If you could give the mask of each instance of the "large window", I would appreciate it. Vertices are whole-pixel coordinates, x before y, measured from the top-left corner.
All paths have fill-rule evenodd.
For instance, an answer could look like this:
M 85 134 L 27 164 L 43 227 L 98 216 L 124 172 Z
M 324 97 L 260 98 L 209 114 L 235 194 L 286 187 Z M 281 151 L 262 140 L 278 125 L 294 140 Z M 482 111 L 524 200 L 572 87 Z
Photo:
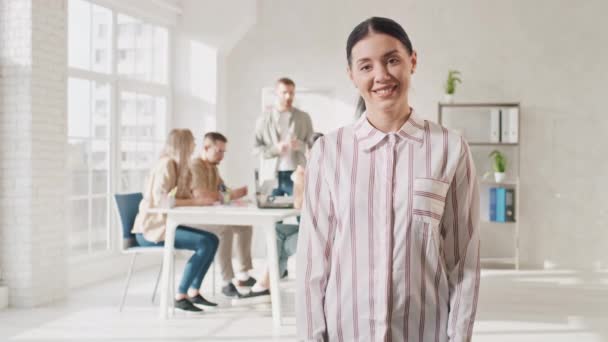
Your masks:
M 91 1 L 79 0 L 69 0 L 68 55 L 68 167 L 70 179 L 69 199 L 67 204 L 70 230 L 69 242 L 71 255 L 88 255 L 110 250 L 117 229 L 113 229 L 111 193 L 142 191 L 147 172 L 158 157 L 166 131 L 169 98 L 168 71 L 168 57 L 169 33 L 167 28 L 144 21 L 111 8 L 100 6 Z

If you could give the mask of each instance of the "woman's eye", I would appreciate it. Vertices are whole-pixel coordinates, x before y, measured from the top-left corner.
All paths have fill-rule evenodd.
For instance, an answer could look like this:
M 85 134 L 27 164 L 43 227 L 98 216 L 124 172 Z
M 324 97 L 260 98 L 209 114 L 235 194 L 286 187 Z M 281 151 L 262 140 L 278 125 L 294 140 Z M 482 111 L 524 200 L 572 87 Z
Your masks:
M 399 61 L 399 59 L 397 58 L 391 58 L 388 60 L 389 64 L 397 64 Z

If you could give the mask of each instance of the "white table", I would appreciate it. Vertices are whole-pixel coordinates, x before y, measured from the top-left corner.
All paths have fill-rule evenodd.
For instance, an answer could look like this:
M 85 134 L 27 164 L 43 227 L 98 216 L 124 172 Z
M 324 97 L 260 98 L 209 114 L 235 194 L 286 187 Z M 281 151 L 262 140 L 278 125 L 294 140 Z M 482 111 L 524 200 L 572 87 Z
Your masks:
M 216 206 L 194 207 L 179 207 L 168 209 L 151 209 L 147 211 L 151 212 L 167 214 L 164 253 L 162 269 L 160 308 L 160 319 L 167 319 L 173 312 L 173 293 L 170 293 L 172 286 L 170 277 L 174 272 L 173 267 L 175 232 L 178 225 L 213 225 L 252 226 L 256 229 L 264 230 L 268 254 L 268 264 L 270 276 L 270 287 L 274 328 L 278 331 L 281 324 L 281 311 L 278 263 L 278 256 L 276 246 L 276 240 L 275 223 L 290 217 L 299 215 L 301 211 L 294 209 L 260 209 L 253 205 L 247 206 Z

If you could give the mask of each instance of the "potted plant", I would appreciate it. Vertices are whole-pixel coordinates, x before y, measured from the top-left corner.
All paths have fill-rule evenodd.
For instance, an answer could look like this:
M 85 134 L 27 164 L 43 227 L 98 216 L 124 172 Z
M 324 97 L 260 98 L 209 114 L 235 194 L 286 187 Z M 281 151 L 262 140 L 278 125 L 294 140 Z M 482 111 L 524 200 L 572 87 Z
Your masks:
M 462 83 L 461 79 L 460 78 L 460 72 L 456 70 L 449 70 L 447 79 L 445 85 L 445 93 L 444 98 L 445 96 L 445 102 L 449 103 L 453 102 L 453 98 L 456 88 L 456 84 L 458 83 Z
M 494 176 L 497 183 L 503 182 L 506 177 L 505 170 L 506 172 L 506 159 L 503 153 L 497 150 L 493 150 L 489 155 L 490 158 L 492 158 L 492 166 L 494 170 Z

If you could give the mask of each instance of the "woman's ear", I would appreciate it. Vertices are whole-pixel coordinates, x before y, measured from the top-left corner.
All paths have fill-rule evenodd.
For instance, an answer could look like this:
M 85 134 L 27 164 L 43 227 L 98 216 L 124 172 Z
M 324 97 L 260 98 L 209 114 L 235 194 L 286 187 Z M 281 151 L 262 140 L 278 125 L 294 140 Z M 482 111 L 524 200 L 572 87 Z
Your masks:
M 412 67 L 411 68 L 411 74 L 414 74 L 415 71 L 417 66 L 417 55 L 416 51 L 413 51 L 410 57 L 410 62 Z

